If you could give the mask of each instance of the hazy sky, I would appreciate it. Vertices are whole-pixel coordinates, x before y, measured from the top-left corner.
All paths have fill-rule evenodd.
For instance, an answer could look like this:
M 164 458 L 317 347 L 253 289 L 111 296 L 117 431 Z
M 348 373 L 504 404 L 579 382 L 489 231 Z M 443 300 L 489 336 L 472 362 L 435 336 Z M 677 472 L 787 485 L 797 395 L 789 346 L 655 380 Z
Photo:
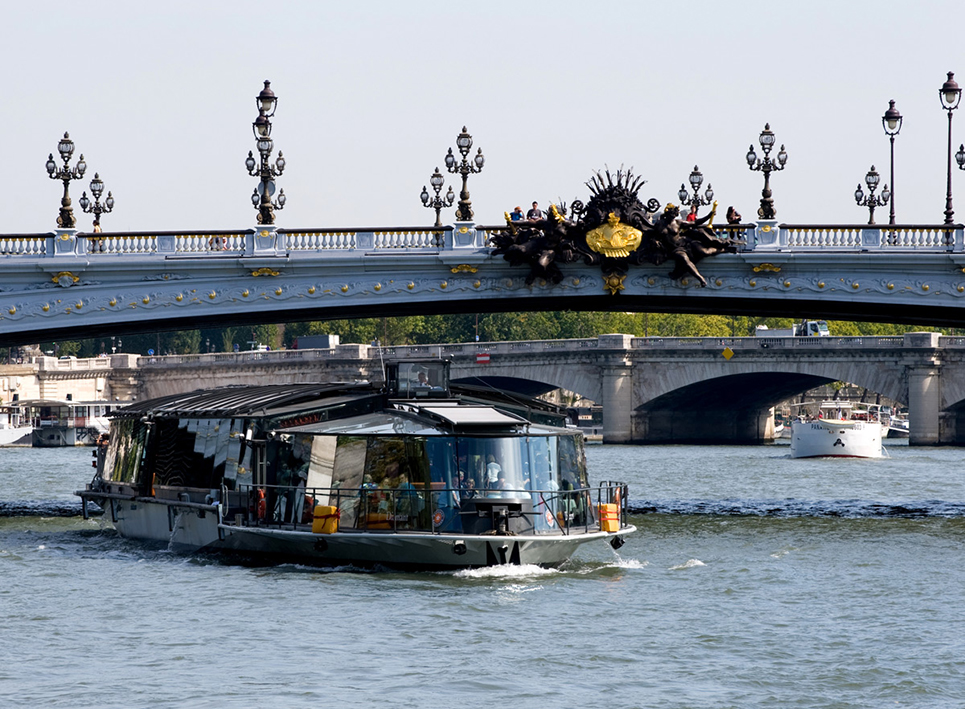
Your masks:
M 906 119 L 896 143 L 896 210 L 900 223 L 941 223 L 945 204 L 947 119 L 937 92 L 951 70 L 965 87 L 965 2 L 829 2 L 589 2 L 283 1 L 35 2 L 4 7 L 5 109 L 0 120 L 6 145 L 0 179 L 0 233 L 37 232 L 54 229 L 62 186 L 46 175 L 44 163 L 66 129 L 89 164 L 83 184 L 71 186 L 74 205 L 97 171 L 116 198 L 115 213 L 103 217 L 106 230 L 241 229 L 256 223 L 249 197 L 256 182 L 243 163 L 254 146 L 255 97 L 267 77 L 279 98 L 272 136 L 288 162 L 279 183 L 289 199 L 277 222 L 284 227 L 412 226 L 432 224 L 435 215 L 419 202 L 419 193 L 465 123 L 486 156 L 485 170 L 469 180 L 477 223 L 494 224 L 516 205 L 588 197 L 584 184 L 598 168 L 628 166 L 648 180 L 640 196 L 677 202 L 676 192 L 696 163 L 714 187 L 722 210 L 733 203 L 747 220 L 756 215 L 763 179 L 748 169 L 743 155 L 768 121 L 790 156 L 785 171 L 771 176 L 779 220 L 791 223 L 863 223 L 868 211 L 854 206 L 853 191 L 873 162 L 888 182 L 889 145 L 880 122 L 891 98 Z M 953 166 L 959 221 L 965 219 L 965 173 Z M 955 115 L 953 145 L 965 142 L 965 106 Z M 88 230 L 92 218 L 83 214 L 79 226 Z

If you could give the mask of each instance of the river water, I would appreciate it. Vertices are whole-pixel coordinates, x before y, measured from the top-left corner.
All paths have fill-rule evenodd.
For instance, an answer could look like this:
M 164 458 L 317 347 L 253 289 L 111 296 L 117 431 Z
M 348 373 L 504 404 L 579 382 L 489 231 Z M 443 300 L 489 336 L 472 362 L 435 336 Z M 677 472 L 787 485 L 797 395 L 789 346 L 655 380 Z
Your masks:
M 791 460 L 784 445 L 760 447 L 588 447 L 591 478 L 629 480 L 637 532 L 617 554 L 603 543 L 585 548 L 562 570 L 513 567 L 454 573 L 326 572 L 294 565 L 254 568 L 207 557 L 182 556 L 119 539 L 104 520 L 82 520 L 71 494 L 91 478 L 90 449 L 0 449 L 0 615 L 5 625 L 0 648 L 0 706 L 87 707 L 322 707 L 338 701 L 342 706 L 433 707 L 493 706 L 527 707 L 959 707 L 965 705 L 965 487 L 961 449 L 891 446 L 886 460 Z

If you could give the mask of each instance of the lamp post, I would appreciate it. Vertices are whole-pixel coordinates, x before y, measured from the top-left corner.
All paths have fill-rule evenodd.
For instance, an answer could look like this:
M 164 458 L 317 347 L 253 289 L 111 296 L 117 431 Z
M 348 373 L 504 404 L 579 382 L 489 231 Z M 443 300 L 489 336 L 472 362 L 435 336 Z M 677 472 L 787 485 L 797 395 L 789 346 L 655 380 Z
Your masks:
M 889 107 L 882 118 L 882 123 L 885 133 L 890 137 L 890 176 L 891 192 L 890 205 L 889 224 L 893 226 L 896 222 L 894 200 L 894 147 L 895 137 L 899 134 L 902 124 L 903 118 L 899 112 L 895 107 L 895 100 L 889 100 Z
M 104 182 L 99 178 L 99 174 L 95 172 L 95 176 L 90 185 L 90 189 L 94 198 L 93 205 L 87 197 L 86 192 L 83 192 L 79 202 L 81 208 L 84 213 L 94 213 L 94 227 L 100 227 L 100 214 L 112 212 L 114 204 L 114 199 L 110 190 L 104 204 L 100 204 L 100 198 L 103 192 L 104 186 Z
M 772 220 L 776 218 L 776 213 L 769 184 L 769 176 L 772 171 L 779 171 L 784 169 L 787 158 L 787 154 L 782 144 L 775 163 L 769 156 L 775 142 L 775 135 L 770 129 L 769 124 L 766 124 L 758 139 L 764 153 L 763 159 L 759 159 L 752 144 L 745 158 L 751 171 L 761 171 L 764 175 L 764 186 L 762 193 L 761 205 L 758 211 L 759 217 L 766 220 Z
M 455 216 L 457 221 L 472 221 L 473 215 L 467 184 L 469 174 L 480 173 L 484 165 L 485 160 L 480 147 L 471 163 L 467 157 L 474 141 L 464 125 L 462 132 L 458 134 L 456 141 L 457 148 L 463 158 L 458 164 L 450 147 L 445 158 L 445 162 L 448 172 L 454 174 L 460 174 L 462 178 L 462 187 L 459 201 Z
M 433 188 L 435 195 L 431 198 L 425 186 L 423 188 L 420 197 L 424 207 L 435 209 L 436 216 L 435 227 L 442 227 L 440 215 L 441 209 L 445 207 L 451 207 L 455 198 L 451 185 L 444 199 L 439 195 L 444 184 L 444 178 L 437 167 L 430 178 L 430 184 Z
M 713 201 L 714 193 L 712 187 L 709 182 L 703 198 L 698 194 L 704 178 L 696 165 L 688 177 L 693 193 L 693 197 L 690 197 L 686 187 L 683 183 L 678 193 L 678 197 L 681 205 L 685 205 L 697 207 L 710 205 Z
M 888 185 L 884 185 L 880 197 L 874 194 L 880 180 L 880 176 L 873 164 L 865 177 L 865 182 L 869 191 L 869 195 L 865 195 L 859 182 L 854 195 L 856 202 L 859 207 L 867 206 L 869 209 L 869 225 L 875 225 L 874 212 L 875 208 L 889 203 L 893 193 L 889 190 Z
M 270 88 L 270 82 L 265 80 L 263 89 L 255 99 L 260 114 L 252 124 L 257 148 L 260 154 L 260 164 L 254 157 L 251 150 L 245 162 L 249 175 L 259 177 L 260 181 L 251 198 L 253 206 L 259 213 L 257 219 L 258 223 L 267 225 L 275 223 L 274 211 L 283 209 L 287 201 L 282 188 L 276 201 L 271 200 L 275 189 L 274 179 L 283 173 L 285 166 L 285 160 L 280 150 L 273 166 L 269 161 L 273 147 L 273 142 L 270 137 L 271 129 L 270 119 L 274 114 L 278 99 Z
M 958 107 L 961 97 L 961 90 L 958 84 L 954 80 L 954 73 L 948 71 L 946 80 L 940 90 L 940 97 L 943 107 L 948 113 L 947 185 L 945 216 L 944 224 L 953 224 L 952 185 L 951 171 L 952 159 L 952 121 L 953 111 Z
M 86 163 L 82 154 L 74 168 L 70 168 L 68 164 L 74 151 L 74 143 L 69 139 L 69 135 L 66 131 L 63 138 L 58 142 L 58 152 L 63 161 L 64 167 L 58 169 L 51 152 L 45 165 L 50 178 L 63 181 L 64 190 L 57 222 L 58 226 L 65 229 L 73 229 L 77 225 L 71 207 L 71 201 L 69 195 L 69 184 L 71 180 L 82 178 L 86 170 Z

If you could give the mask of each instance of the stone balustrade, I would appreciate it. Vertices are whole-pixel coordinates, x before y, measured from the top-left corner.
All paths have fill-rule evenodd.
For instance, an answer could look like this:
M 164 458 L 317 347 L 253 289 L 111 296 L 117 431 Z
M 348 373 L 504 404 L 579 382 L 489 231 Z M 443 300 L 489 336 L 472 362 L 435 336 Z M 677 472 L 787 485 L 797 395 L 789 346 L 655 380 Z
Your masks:
M 373 250 L 437 250 L 487 246 L 492 233 L 504 230 L 503 226 L 475 226 L 471 224 L 458 224 L 454 227 L 341 229 L 284 229 L 272 227 L 234 231 L 160 232 L 107 232 L 96 234 L 62 229 L 44 234 L 0 234 L 0 256 L 50 257 L 68 255 L 215 255 L 224 254 L 255 256 L 268 253 L 291 252 Z M 965 252 L 965 239 L 962 225 L 790 225 L 764 221 L 754 224 L 714 226 L 717 236 L 744 240 L 740 252 L 765 251 L 858 250 Z

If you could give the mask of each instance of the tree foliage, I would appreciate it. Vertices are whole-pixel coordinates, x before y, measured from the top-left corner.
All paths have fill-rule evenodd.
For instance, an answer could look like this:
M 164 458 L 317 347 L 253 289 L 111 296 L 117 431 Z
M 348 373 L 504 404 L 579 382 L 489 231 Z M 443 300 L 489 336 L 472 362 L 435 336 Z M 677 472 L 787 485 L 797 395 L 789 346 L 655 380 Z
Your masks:
M 115 350 L 132 353 L 189 354 L 210 351 L 250 350 L 260 345 L 291 347 L 298 337 L 310 335 L 338 335 L 342 343 L 370 343 L 377 340 L 386 345 L 404 345 L 460 342 L 592 338 L 602 334 L 618 333 L 655 337 L 704 337 L 753 336 L 757 325 L 766 325 L 770 328 L 789 328 L 794 319 L 744 316 L 609 312 L 559 311 L 417 316 L 302 322 L 280 325 L 238 326 L 96 338 L 85 340 L 41 343 L 42 349 L 58 355 L 95 356 Z M 899 336 L 908 331 L 945 331 L 940 328 L 912 327 L 898 324 L 832 321 L 828 325 L 833 336 Z

